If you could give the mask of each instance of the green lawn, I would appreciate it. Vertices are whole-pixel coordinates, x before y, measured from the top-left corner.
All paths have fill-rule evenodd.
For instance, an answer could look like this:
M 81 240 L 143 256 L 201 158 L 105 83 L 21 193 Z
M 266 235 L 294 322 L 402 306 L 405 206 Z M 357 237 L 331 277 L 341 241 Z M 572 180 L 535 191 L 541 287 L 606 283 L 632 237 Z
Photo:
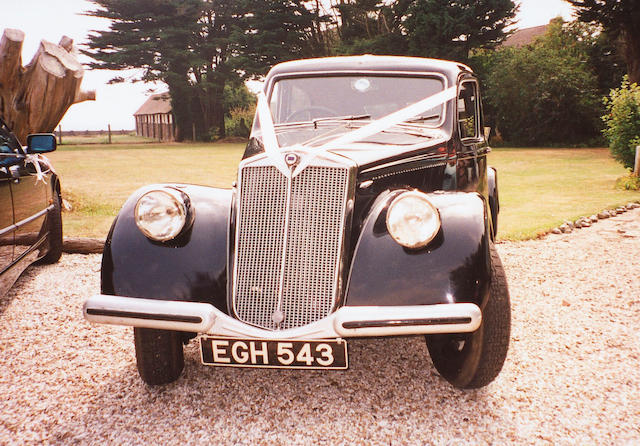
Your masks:
M 505 149 L 493 149 L 489 157 L 489 163 L 498 169 L 498 178 L 501 208 L 498 234 L 500 239 L 524 239 L 531 238 L 560 224 L 565 220 L 574 220 L 581 216 L 589 216 L 601 210 L 634 201 L 640 201 L 640 192 L 623 191 L 614 189 L 616 179 L 625 174 L 624 168 L 610 157 L 608 149 Z
M 176 182 L 198 184 L 229 188 L 236 177 L 236 170 L 244 149 L 244 144 L 157 144 L 122 145 L 63 146 L 49 156 L 62 180 L 63 195 L 73 205 L 73 212 L 63 214 L 65 236 L 106 237 L 113 218 L 129 195 L 143 185 L 162 182 Z
M 65 236 L 105 237 L 113 218 L 126 198 L 141 185 L 159 182 L 182 182 L 229 188 L 235 179 L 237 166 L 244 148 L 244 144 L 131 144 L 62 146 L 50 156 L 62 179 L 63 195 L 73 204 L 73 211 L 64 214 Z M 488 161 L 498 169 L 501 207 L 499 237 L 503 239 L 523 239 L 530 238 L 559 224 L 563 221 L 594 213 L 602 209 L 633 201 L 640 201 L 640 193 L 614 190 L 614 181 L 625 173 L 624 169 L 609 157 L 608 149 L 494 149 Z

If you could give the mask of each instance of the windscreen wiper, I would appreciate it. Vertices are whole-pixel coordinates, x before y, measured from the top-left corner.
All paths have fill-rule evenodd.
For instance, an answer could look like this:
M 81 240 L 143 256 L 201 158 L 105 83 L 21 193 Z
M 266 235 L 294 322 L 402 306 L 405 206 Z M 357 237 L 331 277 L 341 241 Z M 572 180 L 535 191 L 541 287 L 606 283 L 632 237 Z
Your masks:
M 434 119 L 439 119 L 441 115 L 437 114 L 436 115 L 432 115 L 418 116 L 411 118 L 405 121 L 410 123 L 414 122 L 423 121 Z
M 372 118 L 370 114 L 363 114 L 361 115 L 352 115 L 340 116 L 330 117 L 316 118 L 311 121 L 316 129 L 317 127 L 317 123 L 324 121 L 348 121 L 366 119 Z

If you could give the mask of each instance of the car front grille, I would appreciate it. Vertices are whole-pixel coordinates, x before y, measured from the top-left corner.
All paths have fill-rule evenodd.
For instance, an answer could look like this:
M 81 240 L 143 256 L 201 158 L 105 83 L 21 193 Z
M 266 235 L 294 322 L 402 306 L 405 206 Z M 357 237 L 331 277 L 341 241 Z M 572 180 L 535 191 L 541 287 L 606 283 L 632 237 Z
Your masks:
M 281 330 L 306 325 L 327 316 L 334 306 L 338 291 L 338 272 L 342 247 L 349 174 L 349 166 L 331 165 L 310 165 L 290 180 L 275 167 L 268 165 L 247 165 L 242 168 L 239 191 L 239 211 L 236 230 L 236 256 L 234 290 L 234 309 L 239 320 L 270 330 Z M 277 310 L 284 314 L 284 321 L 277 325 L 272 317 Z

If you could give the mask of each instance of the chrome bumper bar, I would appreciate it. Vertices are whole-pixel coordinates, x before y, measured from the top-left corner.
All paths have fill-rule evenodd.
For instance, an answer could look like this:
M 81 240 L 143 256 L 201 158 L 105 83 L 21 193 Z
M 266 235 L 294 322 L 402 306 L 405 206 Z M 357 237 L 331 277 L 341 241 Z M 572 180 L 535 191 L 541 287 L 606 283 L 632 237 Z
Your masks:
M 379 306 L 342 307 L 327 317 L 308 325 L 287 330 L 273 331 L 258 328 L 228 316 L 210 304 L 189 302 L 157 300 L 106 295 L 95 295 L 85 302 L 83 312 L 85 317 L 89 322 L 191 332 L 221 336 L 268 339 L 320 339 L 377 336 L 411 335 L 426 334 L 472 332 L 481 325 L 481 310 L 477 305 L 469 303 L 385 307 Z

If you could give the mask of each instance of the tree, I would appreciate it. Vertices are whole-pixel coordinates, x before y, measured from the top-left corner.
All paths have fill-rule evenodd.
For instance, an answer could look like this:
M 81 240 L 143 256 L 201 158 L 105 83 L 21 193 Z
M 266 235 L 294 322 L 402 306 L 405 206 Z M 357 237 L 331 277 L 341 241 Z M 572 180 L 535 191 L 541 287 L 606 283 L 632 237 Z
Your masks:
M 505 28 L 514 23 L 514 18 L 518 8 L 512 0 L 414 0 L 408 3 L 403 24 L 408 40 L 408 54 L 417 56 L 441 58 L 466 62 L 472 49 L 493 48 L 507 37 Z
M 338 19 L 336 29 L 340 40 L 337 46 L 338 53 L 343 54 L 406 54 L 408 47 L 407 35 L 403 34 L 402 21 L 408 2 L 404 0 L 389 2 L 381 2 L 377 0 L 339 0 L 333 2 L 332 7 L 336 11 Z
M 391 1 L 369 0 L 335 0 L 331 3 L 339 18 L 338 31 L 341 41 L 339 52 L 351 54 L 365 52 L 379 54 L 409 55 L 467 61 L 470 51 L 474 49 L 494 47 L 506 37 L 505 27 L 512 24 L 517 7 L 512 0 L 399 0 Z
M 141 68 L 143 72 L 142 76 L 132 81 L 163 81 L 168 85 L 177 129 L 177 139 L 182 140 L 189 136 L 195 127 L 197 139 L 225 136 L 225 115 L 229 113 L 225 103 L 225 86 L 238 84 L 243 79 L 262 75 L 275 63 L 313 54 L 306 43 L 314 38 L 316 43 L 320 41 L 314 30 L 318 26 L 319 14 L 304 8 L 308 1 L 294 0 L 92 0 L 99 8 L 86 14 L 111 20 L 111 27 L 108 31 L 93 32 L 89 37 L 88 50 L 83 51 L 97 61 L 91 64 L 92 68 L 119 70 Z M 113 81 L 125 81 L 121 77 Z
M 504 48 L 475 56 L 472 60 L 472 65 L 483 79 L 486 111 L 505 140 L 512 144 L 521 145 L 580 144 L 598 136 L 600 127 L 599 117 L 601 113 L 600 96 L 597 86 L 597 77 L 588 63 L 588 54 L 571 33 L 567 33 L 562 20 L 552 22 L 546 35 L 527 46 L 520 48 Z
M 215 90 L 203 97 L 197 94 L 210 89 L 226 75 L 224 66 L 228 52 L 228 30 L 225 25 L 228 9 L 224 7 L 217 9 L 217 4 L 207 4 L 200 0 L 141 0 L 133 2 L 126 0 L 92 0 L 99 8 L 86 14 L 108 19 L 112 22 L 109 31 L 92 32 L 88 40 L 88 49 L 83 52 L 97 61 L 89 65 L 98 69 L 122 70 L 141 67 L 143 75 L 131 81 L 162 81 L 167 84 L 172 102 L 172 110 L 177 128 L 177 139 L 182 140 L 191 134 L 191 127 L 196 125 L 198 135 L 202 136 L 211 126 L 223 127 L 223 114 L 219 110 L 215 117 L 212 109 L 220 108 L 221 99 L 215 97 L 223 93 Z M 121 82 L 126 80 L 119 76 L 111 82 Z M 209 10 L 205 12 L 205 6 L 211 6 Z M 200 108 L 204 113 L 195 113 Z
M 233 65 L 246 79 L 264 75 L 267 69 L 278 63 L 296 58 L 307 58 L 327 55 L 328 51 L 323 26 L 330 19 L 308 1 L 294 0 L 236 0 L 240 12 L 234 23 L 232 36 L 234 52 Z
M 573 5 L 577 10 L 579 19 L 583 22 L 600 24 L 609 37 L 620 44 L 627 68 L 630 83 L 640 83 L 640 2 L 636 0 L 565 0 Z

